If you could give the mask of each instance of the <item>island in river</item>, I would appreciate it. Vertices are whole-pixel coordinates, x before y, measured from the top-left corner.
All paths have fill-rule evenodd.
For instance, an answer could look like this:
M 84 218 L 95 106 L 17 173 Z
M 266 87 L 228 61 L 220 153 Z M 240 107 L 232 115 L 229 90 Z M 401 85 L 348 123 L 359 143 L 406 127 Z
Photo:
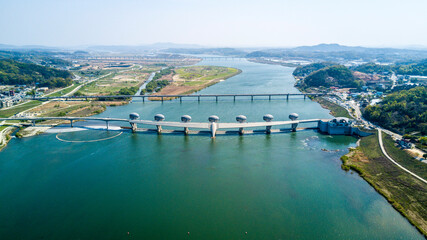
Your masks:
M 190 66 L 177 68 L 169 75 L 165 77 L 168 80 L 170 80 L 168 85 L 163 88 L 159 91 L 152 95 L 175 95 L 190 94 L 201 90 L 212 85 L 241 73 L 241 70 L 235 68 L 218 66 Z M 156 100 L 155 98 L 150 100 Z

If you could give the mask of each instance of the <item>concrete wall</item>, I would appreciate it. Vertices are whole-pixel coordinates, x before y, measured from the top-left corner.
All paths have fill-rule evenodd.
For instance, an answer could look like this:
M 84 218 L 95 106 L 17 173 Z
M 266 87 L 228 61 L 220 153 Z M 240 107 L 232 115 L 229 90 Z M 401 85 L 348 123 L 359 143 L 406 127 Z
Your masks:
M 318 124 L 319 131 L 322 133 L 332 135 L 355 135 L 363 137 L 371 135 L 372 133 L 363 132 L 358 128 L 350 126 L 336 126 L 328 121 L 324 122 L 325 121 L 319 121 Z

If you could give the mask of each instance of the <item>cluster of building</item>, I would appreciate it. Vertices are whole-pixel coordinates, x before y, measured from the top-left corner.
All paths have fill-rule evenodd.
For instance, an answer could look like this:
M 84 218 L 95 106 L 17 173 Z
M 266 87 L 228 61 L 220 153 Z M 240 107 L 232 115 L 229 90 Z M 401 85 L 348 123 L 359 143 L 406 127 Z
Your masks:
M 27 93 L 33 90 L 33 88 L 32 87 L 22 86 L 0 86 L 0 108 L 7 108 L 22 102 L 28 98 L 28 97 Z M 48 90 L 47 86 L 42 88 L 38 88 L 36 92 L 36 95 L 40 95 Z

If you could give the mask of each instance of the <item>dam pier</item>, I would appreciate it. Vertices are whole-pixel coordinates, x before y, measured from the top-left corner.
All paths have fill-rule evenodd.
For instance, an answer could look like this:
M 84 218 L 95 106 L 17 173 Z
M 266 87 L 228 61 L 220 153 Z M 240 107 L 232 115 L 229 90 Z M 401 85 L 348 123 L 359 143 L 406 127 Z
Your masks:
M 166 133 L 174 133 L 181 132 L 186 135 L 193 134 L 209 133 L 212 138 L 215 138 L 217 134 L 233 134 L 238 133 L 239 135 L 261 133 L 267 134 L 285 132 L 295 132 L 299 130 L 313 129 L 325 134 L 336 135 L 348 135 L 365 136 L 369 134 L 362 131 L 356 127 L 353 127 L 351 120 L 345 118 L 323 119 L 309 119 L 299 120 L 299 115 L 296 113 L 290 113 L 288 121 L 274 121 L 274 116 L 270 114 L 265 114 L 262 118 L 265 122 L 248 122 L 246 116 L 242 115 L 238 115 L 235 122 L 220 122 L 220 117 L 213 115 L 209 117 L 207 122 L 192 122 L 191 116 L 182 114 L 180 122 L 170 121 L 165 121 L 166 117 L 162 114 L 156 114 L 153 120 L 143 120 L 138 113 L 130 113 L 128 119 L 114 118 L 78 117 L 29 117 L 7 118 L 0 118 L 0 121 L 7 120 L 11 120 L 30 121 L 32 126 L 35 126 L 36 122 L 47 120 L 62 120 L 70 122 L 70 127 L 73 127 L 73 122 L 78 121 L 101 121 L 105 122 L 106 130 L 109 131 L 109 122 L 121 122 L 130 124 L 131 127 L 121 126 L 122 129 L 129 129 L 133 132 L 155 131 L 159 134 Z M 300 128 L 296 128 L 301 124 L 309 124 L 310 122 L 318 125 Z M 138 124 L 152 126 L 156 128 L 138 128 Z M 167 127 L 172 129 L 163 129 L 163 127 Z M 282 128 L 290 125 L 290 128 Z

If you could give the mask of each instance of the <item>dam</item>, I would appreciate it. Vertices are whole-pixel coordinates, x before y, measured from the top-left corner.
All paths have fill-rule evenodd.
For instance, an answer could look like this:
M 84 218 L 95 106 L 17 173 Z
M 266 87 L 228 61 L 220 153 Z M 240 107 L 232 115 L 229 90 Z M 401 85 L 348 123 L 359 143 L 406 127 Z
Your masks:
M 236 118 L 236 122 L 232 123 L 228 122 L 222 123 L 217 115 L 211 115 L 206 122 L 193 122 L 190 115 L 181 115 L 181 122 L 165 121 L 165 116 L 162 114 L 156 114 L 153 120 L 141 120 L 139 113 L 130 113 L 129 119 L 113 118 L 103 117 L 105 118 L 89 117 L 29 117 L 7 118 L 0 118 L 0 121 L 9 120 L 31 121 L 33 127 L 37 122 L 47 120 L 62 120 L 69 121 L 72 128 L 73 122 L 80 121 L 103 121 L 106 125 L 106 130 L 109 130 L 109 122 L 126 122 L 130 124 L 132 132 L 155 131 L 159 134 L 164 133 L 169 133 L 182 132 L 186 135 L 191 133 L 194 134 L 209 132 L 211 137 L 214 139 L 217 133 L 226 134 L 238 133 L 239 135 L 259 133 L 265 133 L 267 134 L 285 132 L 296 132 L 298 124 L 317 123 L 317 126 L 312 126 L 299 129 L 315 129 L 325 134 L 336 135 L 344 135 L 367 136 L 369 134 L 362 131 L 357 128 L 353 127 L 350 120 L 346 118 L 322 119 L 314 119 L 298 120 L 299 116 L 296 112 L 289 114 L 290 121 L 274 121 L 274 116 L 266 113 L 263 117 L 264 122 L 248 122 L 246 116 L 240 114 Z M 142 125 L 155 126 L 155 129 L 138 129 L 138 124 Z M 163 130 L 163 127 L 183 128 L 183 130 Z M 202 129 L 202 131 L 190 131 L 190 129 Z M 254 129 L 264 126 L 265 130 Z M 290 128 L 279 128 L 290 125 Z M 238 129 L 238 131 L 233 131 L 229 129 Z M 272 129 L 272 127 L 280 127 L 277 129 Z M 127 129 L 123 125 L 122 129 Z M 253 129 L 248 131 L 248 128 Z

